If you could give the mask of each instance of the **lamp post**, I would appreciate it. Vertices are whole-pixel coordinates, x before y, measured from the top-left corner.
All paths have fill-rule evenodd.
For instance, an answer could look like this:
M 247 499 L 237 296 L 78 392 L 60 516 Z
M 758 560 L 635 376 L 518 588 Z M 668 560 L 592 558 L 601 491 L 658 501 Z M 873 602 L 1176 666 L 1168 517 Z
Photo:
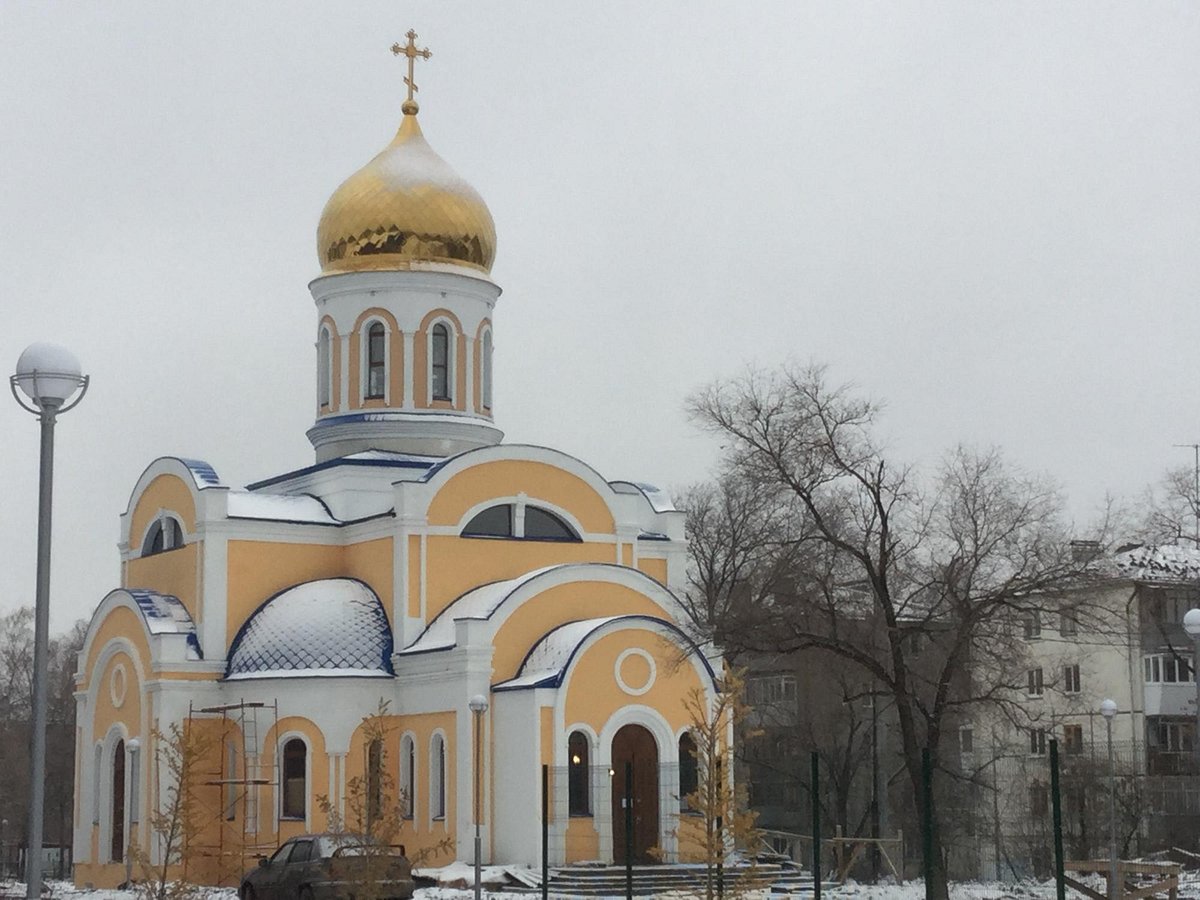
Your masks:
M 26 348 L 18 360 L 15 374 L 10 377 L 10 387 L 18 405 L 39 418 L 41 428 L 36 577 L 34 657 L 32 679 L 32 727 L 30 751 L 26 873 L 26 897 L 35 900 L 40 897 L 42 884 L 42 854 L 44 803 L 47 670 L 54 426 L 58 415 L 76 406 L 87 392 L 89 378 L 81 374 L 80 363 L 71 352 L 55 344 L 35 343 Z
M 482 737 L 483 714 L 488 710 L 488 700 L 483 694 L 477 694 L 470 699 L 469 706 L 474 718 L 474 894 L 475 900 L 481 900 L 481 833 L 480 829 L 482 792 L 481 781 Z
M 1200 609 L 1189 609 L 1183 617 L 1183 627 L 1193 642 L 1192 679 L 1196 687 L 1196 731 L 1193 738 L 1193 748 L 1197 756 L 1197 773 L 1200 774 Z
M 1115 771 L 1112 732 L 1112 721 L 1117 712 L 1117 704 L 1111 699 L 1104 699 L 1100 705 L 1100 711 L 1105 720 L 1106 726 L 1109 769 L 1110 855 L 1109 894 L 1110 900 L 1119 900 L 1121 893 L 1118 881 L 1118 868 L 1115 787 Z

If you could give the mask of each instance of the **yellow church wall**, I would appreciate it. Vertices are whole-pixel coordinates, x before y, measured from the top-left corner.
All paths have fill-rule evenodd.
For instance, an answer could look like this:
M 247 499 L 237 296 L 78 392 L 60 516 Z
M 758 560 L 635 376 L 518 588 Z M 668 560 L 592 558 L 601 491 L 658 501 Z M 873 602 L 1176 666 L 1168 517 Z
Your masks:
M 547 565 L 583 562 L 614 562 L 614 544 L 510 540 L 436 535 L 427 538 L 426 561 L 427 616 L 431 619 L 464 593 L 482 584 L 514 578 Z
M 199 619 L 197 604 L 198 566 L 200 543 L 191 543 L 179 548 L 145 557 L 128 560 L 124 570 L 123 586 L 129 588 L 150 588 L 161 593 L 172 594 L 178 598 L 195 621 Z
M 141 494 L 136 503 L 130 519 L 129 541 L 131 549 L 138 550 L 147 529 L 160 510 L 168 510 L 178 515 L 187 531 L 194 531 L 196 514 L 191 489 L 181 478 L 173 474 L 163 474 L 154 478 Z
M 93 638 L 87 659 L 83 668 L 84 676 L 79 685 L 80 689 L 85 690 L 89 687 L 95 674 L 94 667 L 99 656 L 110 641 L 118 637 L 123 637 L 129 640 L 135 648 L 144 672 L 150 672 L 150 655 L 142 623 L 136 613 L 126 607 L 117 607 L 108 614 Z
M 641 557 L 638 562 L 637 568 L 641 571 L 665 586 L 667 582 L 667 561 L 663 559 L 649 557 Z
M 389 537 L 346 546 L 344 553 L 344 576 L 357 578 L 371 585 L 387 611 L 392 610 L 394 557 L 393 550 L 393 539 Z
M 94 696 L 94 707 L 93 730 L 90 743 L 103 739 L 115 724 L 122 724 L 130 737 L 140 736 L 141 724 L 141 689 L 134 661 L 128 653 L 120 649 L 112 655 L 98 674 L 99 679 Z M 124 667 L 124 695 L 119 706 L 114 702 L 111 689 L 113 673 L 118 666 Z
M 245 621 L 261 604 L 279 591 L 305 581 L 345 575 L 343 547 L 337 546 L 230 540 L 227 547 L 228 569 L 226 647 Z M 375 589 L 378 581 L 364 578 Z
M 409 536 L 408 541 L 408 616 L 416 618 L 421 616 L 421 601 L 420 590 L 422 565 L 420 552 L 421 540 L 420 536 Z
M 611 717 L 624 706 L 635 703 L 656 709 L 665 717 L 673 732 L 678 732 L 689 723 L 683 705 L 688 692 L 704 685 L 691 662 L 681 659 L 681 649 L 673 642 L 654 632 L 645 630 L 623 630 L 601 637 L 575 662 L 570 675 L 564 717 L 568 724 L 585 723 L 599 733 Z M 627 648 L 641 648 L 654 660 L 656 671 L 654 683 L 646 693 L 635 696 L 625 693 L 617 683 L 614 670 L 618 656 Z M 636 687 L 645 681 L 650 669 L 644 660 L 631 656 L 624 661 L 621 672 L 627 683 Z
M 457 787 L 459 779 L 456 772 L 456 715 L 448 711 L 396 717 L 395 734 L 389 734 L 387 764 L 391 773 L 399 772 L 399 743 L 405 733 L 412 733 L 415 743 L 417 759 L 416 801 L 412 818 L 403 822 L 400 831 L 400 840 L 406 847 L 410 859 L 422 855 L 421 865 L 442 865 L 455 859 L 456 849 L 453 839 L 456 832 Z M 445 781 L 445 817 L 430 824 L 432 798 L 430 794 L 430 775 L 432 771 L 431 744 L 433 734 L 439 730 L 444 734 L 446 764 Z M 452 843 L 438 850 L 434 849 L 449 837 Z M 365 756 L 360 748 L 358 765 L 360 770 Z M 463 787 L 470 790 L 469 781 Z M 463 776 L 469 779 L 469 772 Z
M 577 519 L 585 531 L 596 534 L 611 534 L 615 531 L 613 518 L 603 498 L 589 485 L 579 477 L 549 464 L 525 460 L 497 460 L 470 467 L 455 475 L 440 488 L 430 503 L 427 515 L 430 525 L 456 526 L 471 508 L 492 498 L 528 494 L 530 503 L 536 504 L 539 499 L 568 511 Z
M 643 614 L 671 620 L 670 613 L 642 594 L 625 586 L 611 583 L 586 581 L 564 584 L 551 588 L 524 602 L 498 630 L 494 639 L 493 681 L 501 681 L 514 677 L 530 648 L 544 635 L 559 625 L 600 615 L 609 616 L 632 614 Z

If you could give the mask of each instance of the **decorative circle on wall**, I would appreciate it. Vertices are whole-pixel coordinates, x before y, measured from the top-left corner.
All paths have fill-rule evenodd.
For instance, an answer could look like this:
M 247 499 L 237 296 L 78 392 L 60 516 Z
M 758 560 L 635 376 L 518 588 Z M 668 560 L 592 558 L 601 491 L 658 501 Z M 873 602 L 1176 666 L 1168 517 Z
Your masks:
M 125 666 L 121 663 L 117 663 L 113 668 L 110 678 L 110 698 L 112 703 L 115 708 L 121 708 L 126 698 L 128 683 L 127 675 Z
M 656 680 L 656 666 L 653 658 L 646 651 L 639 648 L 628 648 L 617 657 L 614 667 L 614 677 L 621 690 L 630 695 L 639 696 L 650 690 Z

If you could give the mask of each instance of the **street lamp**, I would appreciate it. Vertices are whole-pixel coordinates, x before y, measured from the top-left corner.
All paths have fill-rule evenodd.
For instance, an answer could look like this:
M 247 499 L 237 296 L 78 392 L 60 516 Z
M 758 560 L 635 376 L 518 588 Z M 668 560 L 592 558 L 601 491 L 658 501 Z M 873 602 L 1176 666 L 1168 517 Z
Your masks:
M 1118 900 L 1121 893 L 1118 881 L 1118 869 L 1115 788 L 1115 772 L 1112 733 L 1112 721 L 1118 710 L 1116 702 L 1111 699 L 1104 699 L 1100 705 L 1100 712 L 1106 723 L 1109 770 L 1110 844 L 1109 897 L 1113 900 Z
M 1192 679 L 1196 686 L 1196 730 L 1193 740 L 1193 747 L 1198 756 L 1198 773 L 1200 773 L 1200 609 L 1189 609 L 1183 617 L 1183 628 L 1193 640 Z
M 54 426 L 58 415 L 71 409 L 81 401 L 87 390 L 89 378 L 81 374 L 80 362 L 69 350 L 51 343 L 33 343 L 21 355 L 9 385 L 19 406 L 39 417 L 41 428 L 38 526 L 37 541 L 34 654 L 32 680 L 32 729 L 30 751 L 26 875 L 26 898 L 39 900 L 42 884 L 42 856 L 44 803 L 47 670 Z
M 474 716 L 474 894 L 475 900 L 481 900 L 481 834 L 480 830 L 482 789 L 481 784 L 482 736 L 483 714 L 488 710 L 488 700 L 483 694 L 476 694 L 469 700 L 469 707 Z

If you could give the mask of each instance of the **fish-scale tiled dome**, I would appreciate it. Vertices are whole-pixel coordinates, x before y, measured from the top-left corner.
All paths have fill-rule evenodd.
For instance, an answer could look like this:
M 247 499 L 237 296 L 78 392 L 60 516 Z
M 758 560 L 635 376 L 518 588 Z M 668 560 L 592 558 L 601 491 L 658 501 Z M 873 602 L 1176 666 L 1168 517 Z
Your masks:
M 387 676 L 392 674 L 391 657 L 393 646 L 391 631 L 383 606 L 374 592 L 362 582 L 347 578 L 335 578 L 302 583 L 279 593 L 262 605 L 245 623 L 230 648 L 226 677 L 231 679 L 282 676 Z

